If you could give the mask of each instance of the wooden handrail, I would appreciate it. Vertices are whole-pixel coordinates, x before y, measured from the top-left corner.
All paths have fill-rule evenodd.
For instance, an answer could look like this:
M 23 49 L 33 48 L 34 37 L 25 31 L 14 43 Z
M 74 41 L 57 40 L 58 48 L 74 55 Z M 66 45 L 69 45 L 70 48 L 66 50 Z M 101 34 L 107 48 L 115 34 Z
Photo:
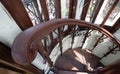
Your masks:
M 105 66 L 105 67 L 98 70 L 97 74 L 119 74 L 120 72 L 120 61 L 118 61 L 116 62 L 111 64 L 107 66 Z
M 73 19 L 56 19 L 58 20 L 53 20 L 43 23 L 40 24 L 30 28 L 24 31 L 17 36 L 12 47 L 12 54 L 13 58 L 17 63 L 25 65 L 31 63 L 33 61 L 37 54 L 39 46 L 39 43 L 41 40 L 42 39 L 48 35 L 54 30 L 57 28 L 67 25 L 78 25 L 82 27 L 86 27 L 100 31 L 102 33 L 107 36 L 115 43 L 120 47 L 120 41 L 117 40 L 113 35 L 103 28 L 98 26 L 91 23 L 88 23 L 84 21 Z M 44 54 L 47 56 L 49 55 Z

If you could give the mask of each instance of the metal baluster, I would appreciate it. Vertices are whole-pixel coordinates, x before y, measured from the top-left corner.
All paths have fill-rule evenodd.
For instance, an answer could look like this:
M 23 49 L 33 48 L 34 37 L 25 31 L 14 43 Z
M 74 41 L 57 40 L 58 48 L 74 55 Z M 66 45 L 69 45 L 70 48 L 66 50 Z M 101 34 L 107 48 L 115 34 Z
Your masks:
M 50 40 L 52 44 L 54 41 L 52 31 L 49 36 L 50 36 Z
M 48 50 L 47 45 L 47 39 L 46 41 L 47 37 L 44 37 L 43 41 L 44 39 L 44 46 L 46 48 L 44 48 L 46 52 Z
M 88 36 L 90 30 L 89 28 L 85 34 L 85 37 L 83 38 L 82 45 L 79 47 L 82 48 Z
M 59 44 L 61 54 L 62 56 L 62 47 L 63 49 L 62 44 L 62 37 L 61 32 L 61 28 L 58 28 L 58 32 Z
M 74 42 L 75 34 L 75 30 L 76 26 L 74 24 L 73 29 L 71 32 L 72 41 L 71 42 L 71 49 L 72 47 Z
M 115 50 L 118 46 L 117 45 L 111 49 L 109 48 L 110 51 L 109 51 L 100 58 L 101 59 L 107 56 Z
M 51 68 L 53 65 L 53 64 L 46 51 L 45 52 L 45 48 L 43 46 L 42 42 L 39 42 L 39 47 L 38 51 L 42 56 L 44 59 L 48 61 L 48 63 L 50 66 Z
M 101 39 L 104 35 L 103 33 L 97 40 L 95 44 L 94 44 L 92 49 L 90 50 L 93 51 L 96 46 L 97 46 Z

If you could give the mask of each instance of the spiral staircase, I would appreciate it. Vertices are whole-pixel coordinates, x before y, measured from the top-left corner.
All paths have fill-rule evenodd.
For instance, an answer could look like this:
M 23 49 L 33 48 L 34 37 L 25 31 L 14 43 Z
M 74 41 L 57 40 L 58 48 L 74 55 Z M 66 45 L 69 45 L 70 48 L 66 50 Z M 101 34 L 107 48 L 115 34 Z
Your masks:
M 119 74 L 120 72 L 120 46 L 119 35 L 120 19 L 120 15 L 117 15 L 118 17 L 113 25 L 114 26 L 109 26 L 105 25 L 106 22 L 110 15 L 112 17 L 112 13 L 115 9 L 115 7 L 119 6 L 120 0 L 111 1 L 111 5 L 105 15 L 103 20 L 100 24 L 96 24 L 95 21 L 100 10 L 107 0 L 84 0 L 82 3 L 82 0 L 68 0 L 62 1 L 64 0 L 21 0 L 23 1 L 17 0 L 1 0 L 1 2 L 7 10 L 18 25 L 23 31 L 17 35 L 11 48 L 11 52 L 13 60 L 22 68 L 16 68 L 26 72 L 24 73 L 43 74 Z M 63 12 L 62 11 L 64 4 L 65 1 L 66 1 L 66 4 L 69 11 Z M 25 66 L 28 68 L 28 64 L 34 67 L 34 71 L 33 71 L 21 66 Z M 83 5 L 82 9 L 78 11 L 79 3 L 80 1 Z M 114 37 L 115 33 L 119 34 L 117 35 L 119 36 Z M 16 8 L 15 6 L 20 6 L 20 8 Z M 93 7 L 92 11 L 90 11 L 90 6 L 91 8 Z M 80 15 L 79 17 L 77 16 Z

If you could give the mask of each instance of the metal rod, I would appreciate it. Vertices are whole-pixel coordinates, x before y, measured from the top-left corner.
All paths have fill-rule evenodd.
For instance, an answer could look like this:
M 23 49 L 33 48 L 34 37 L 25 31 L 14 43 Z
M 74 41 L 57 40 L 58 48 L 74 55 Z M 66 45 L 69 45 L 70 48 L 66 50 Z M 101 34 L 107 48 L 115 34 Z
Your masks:
M 47 60 L 51 68 L 53 65 L 53 64 L 46 51 L 45 52 L 45 48 L 43 46 L 42 42 L 39 42 L 39 47 L 38 52 L 42 55 L 45 60 Z
M 109 51 L 105 54 L 104 53 L 103 57 L 99 58 L 101 59 L 107 56 L 115 50 L 118 46 L 117 45 Z
M 72 32 L 71 35 L 72 36 L 71 47 L 72 48 L 74 42 L 75 34 L 76 29 L 75 31 L 76 26 L 74 24 L 73 29 L 71 32 Z
M 58 33 L 59 41 L 59 45 L 61 54 L 62 56 L 62 47 L 63 49 L 62 45 L 62 41 L 61 32 L 61 28 L 58 28 Z
M 94 47 L 90 50 L 93 51 L 94 49 L 98 44 L 101 39 L 104 35 L 103 33 L 97 40 L 93 46 Z
M 82 48 L 88 36 L 90 29 L 88 29 L 87 32 L 86 32 L 82 42 L 82 44 L 80 48 Z

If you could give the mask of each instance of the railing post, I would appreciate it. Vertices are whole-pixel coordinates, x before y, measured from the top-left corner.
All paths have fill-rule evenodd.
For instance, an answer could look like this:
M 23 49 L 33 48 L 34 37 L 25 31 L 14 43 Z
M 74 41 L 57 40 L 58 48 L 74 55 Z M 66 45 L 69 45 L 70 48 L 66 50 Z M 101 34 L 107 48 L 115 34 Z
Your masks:
M 21 0 L 0 0 L 0 1 L 11 15 L 21 29 L 24 30 L 28 28 L 33 26 L 33 25 L 25 9 L 23 4 L 22 4 Z
M 86 15 L 89 7 L 90 3 L 91 0 L 84 0 L 84 4 L 81 16 L 81 18 L 79 19 L 84 20 L 85 20 Z

